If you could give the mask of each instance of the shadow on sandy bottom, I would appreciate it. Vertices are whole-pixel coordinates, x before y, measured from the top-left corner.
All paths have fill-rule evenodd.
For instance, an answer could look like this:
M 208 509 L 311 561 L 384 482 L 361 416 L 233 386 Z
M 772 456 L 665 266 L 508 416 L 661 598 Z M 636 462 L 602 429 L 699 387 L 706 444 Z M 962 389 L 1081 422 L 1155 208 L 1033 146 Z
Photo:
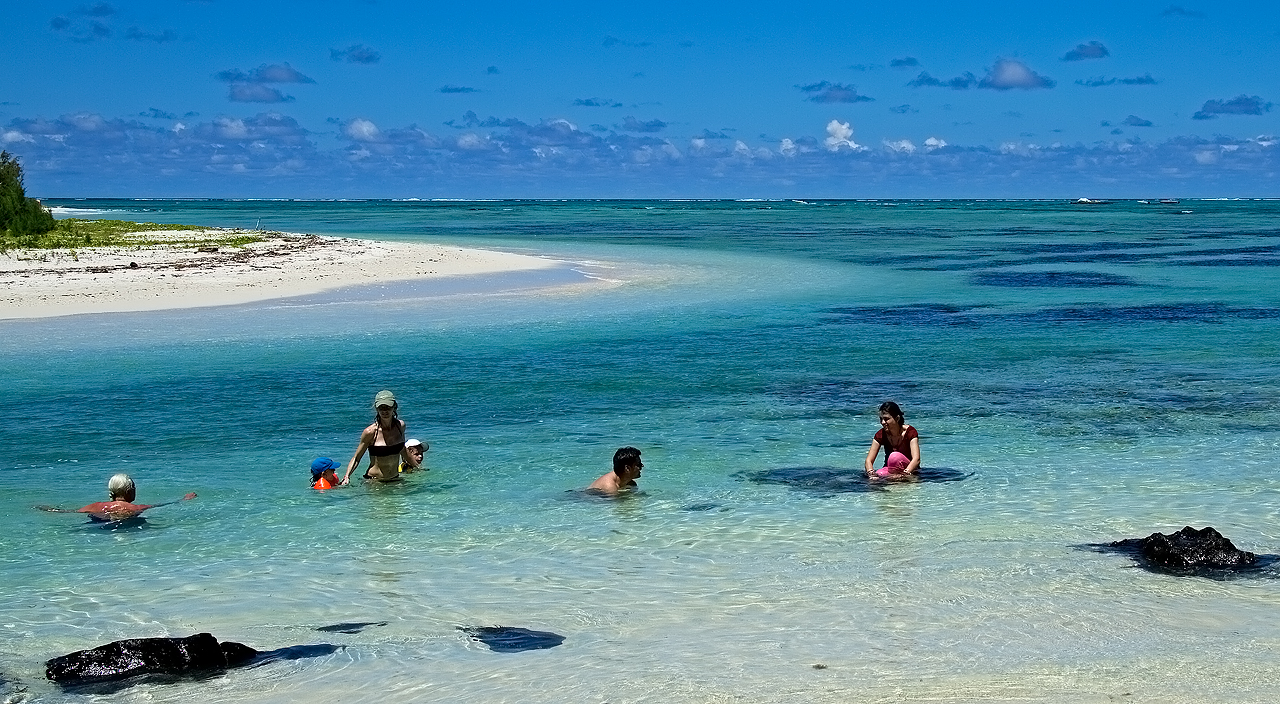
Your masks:
M 516 627 L 491 626 L 493 627 L 459 627 L 457 628 L 475 640 L 480 641 L 494 651 L 502 653 L 511 653 L 529 650 L 553 648 L 562 644 L 566 637 L 552 632 L 537 631 Z
M 884 491 L 896 485 L 963 481 L 974 474 L 950 468 L 921 468 L 916 476 L 891 480 L 867 477 L 862 468 L 807 466 L 803 467 L 783 467 L 751 472 L 739 472 L 732 476 L 757 484 L 779 484 L 819 496 L 832 496 L 842 493 L 859 493 Z
M 1200 577 L 1220 581 L 1228 581 L 1240 579 L 1280 579 L 1280 555 L 1256 554 L 1254 564 L 1245 566 L 1223 567 L 1198 567 L 1186 569 L 1174 569 L 1150 561 L 1141 552 L 1139 547 L 1133 541 L 1117 541 L 1113 543 L 1095 543 L 1070 546 L 1077 549 L 1106 554 L 1119 554 L 1127 557 L 1132 561 L 1128 568 L 1139 568 L 1153 573 L 1179 577 Z
M 381 621 L 379 622 L 346 622 L 328 625 L 315 628 L 314 630 L 321 632 L 328 632 L 348 634 L 357 634 L 370 627 L 379 627 L 388 625 L 388 621 Z

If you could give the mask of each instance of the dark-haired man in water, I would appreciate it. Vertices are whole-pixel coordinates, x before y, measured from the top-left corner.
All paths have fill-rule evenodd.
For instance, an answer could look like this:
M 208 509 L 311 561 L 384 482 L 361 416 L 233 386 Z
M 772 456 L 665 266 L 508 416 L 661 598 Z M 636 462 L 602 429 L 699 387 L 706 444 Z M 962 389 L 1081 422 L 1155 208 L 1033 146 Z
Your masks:
M 136 486 L 129 475 L 122 473 L 111 476 L 108 485 L 109 501 L 93 503 L 74 511 L 46 506 L 36 506 L 42 510 L 57 512 L 70 512 L 87 513 L 92 520 L 105 522 L 120 521 L 138 516 L 147 509 L 178 502 L 177 501 L 151 505 L 140 505 L 132 503 L 136 497 Z M 192 492 L 185 495 L 179 502 L 196 498 L 196 494 Z
M 630 446 L 620 448 L 616 451 L 613 460 L 613 471 L 607 473 L 599 478 L 588 487 L 588 491 L 596 491 L 608 494 L 615 494 L 622 490 L 636 487 L 636 479 L 640 477 L 643 465 L 640 458 L 641 454 L 640 450 Z

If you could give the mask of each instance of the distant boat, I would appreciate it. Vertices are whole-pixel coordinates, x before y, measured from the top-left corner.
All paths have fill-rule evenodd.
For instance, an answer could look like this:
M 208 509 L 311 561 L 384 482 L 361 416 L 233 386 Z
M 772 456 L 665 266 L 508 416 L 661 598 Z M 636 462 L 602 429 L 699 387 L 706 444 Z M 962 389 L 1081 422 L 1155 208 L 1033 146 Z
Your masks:
M 1136 202 L 1140 204 L 1149 204 L 1149 201 L 1147 200 L 1137 200 Z
M 1095 200 L 1083 197 L 1073 202 L 1076 204 L 1081 205 L 1095 205 L 1108 204 L 1112 201 L 1100 200 Z
M 1158 203 L 1165 204 L 1178 204 L 1181 202 L 1176 199 L 1160 199 Z

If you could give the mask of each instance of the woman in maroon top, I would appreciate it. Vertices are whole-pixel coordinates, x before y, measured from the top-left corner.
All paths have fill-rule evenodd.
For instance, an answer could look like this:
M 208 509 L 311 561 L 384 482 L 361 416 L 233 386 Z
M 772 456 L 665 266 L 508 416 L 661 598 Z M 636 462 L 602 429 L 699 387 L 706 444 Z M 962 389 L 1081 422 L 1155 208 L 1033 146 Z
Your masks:
M 869 476 L 889 477 L 915 474 L 920 467 L 921 457 L 918 432 L 915 428 L 905 423 L 905 418 L 900 408 L 895 402 L 888 401 L 879 406 L 879 418 L 882 429 L 875 434 L 863 466 Z M 874 462 L 882 446 L 885 452 L 885 465 L 878 470 L 874 468 Z

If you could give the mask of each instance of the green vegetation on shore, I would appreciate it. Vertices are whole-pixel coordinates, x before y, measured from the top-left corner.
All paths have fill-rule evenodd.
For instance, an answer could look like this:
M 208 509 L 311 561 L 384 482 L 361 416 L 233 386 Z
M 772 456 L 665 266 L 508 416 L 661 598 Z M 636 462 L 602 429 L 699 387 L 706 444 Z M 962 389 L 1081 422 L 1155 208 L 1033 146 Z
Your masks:
M 130 247 L 160 245 L 183 246 L 237 246 L 265 240 L 264 233 L 233 230 L 215 230 L 204 227 L 176 224 L 143 223 L 118 220 L 89 220 L 72 218 L 57 221 L 54 229 L 40 235 L 23 238 L 21 242 L 7 240 L 2 244 L 12 247 L 48 249 L 71 249 L 91 247 Z M 154 236 L 149 233 L 165 231 L 164 236 Z
M 0 253 L 13 249 L 73 249 L 95 247 L 139 247 L 156 245 L 234 247 L 265 240 L 265 233 L 234 230 L 219 230 L 203 227 L 173 224 L 141 223 L 117 220 L 54 219 L 38 200 L 25 197 L 22 170 L 17 158 L 4 151 L 0 151 Z M 164 236 L 154 236 L 147 233 L 165 231 Z
M 35 236 L 51 230 L 55 227 L 55 221 L 49 211 L 42 206 L 38 200 L 26 197 L 21 166 L 17 159 L 6 151 L 0 151 L 0 233 L 6 242 L 11 238 L 21 238 Z

